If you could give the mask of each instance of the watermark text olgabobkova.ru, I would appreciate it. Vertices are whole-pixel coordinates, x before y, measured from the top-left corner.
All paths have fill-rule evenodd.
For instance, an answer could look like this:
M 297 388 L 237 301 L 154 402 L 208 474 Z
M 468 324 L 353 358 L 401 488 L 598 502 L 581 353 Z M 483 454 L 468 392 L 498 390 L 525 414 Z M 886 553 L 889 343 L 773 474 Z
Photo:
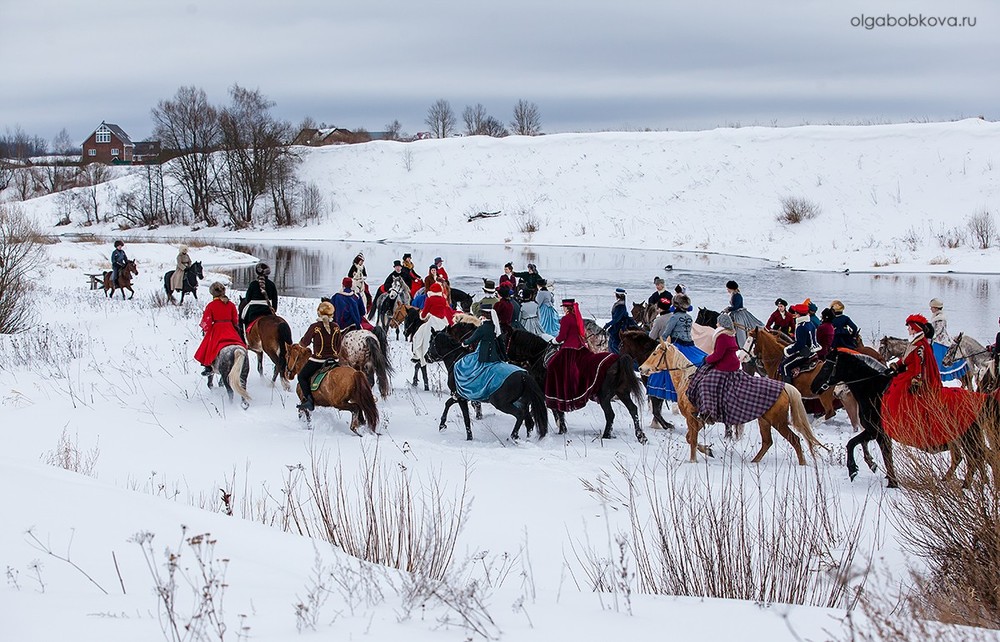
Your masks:
M 864 15 L 852 17 L 850 24 L 854 27 L 863 27 L 869 30 L 884 27 L 975 27 L 978 18 L 966 16 L 961 17 L 953 16 L 930 16 L 922 14 L 890 15 L 868 16 Z

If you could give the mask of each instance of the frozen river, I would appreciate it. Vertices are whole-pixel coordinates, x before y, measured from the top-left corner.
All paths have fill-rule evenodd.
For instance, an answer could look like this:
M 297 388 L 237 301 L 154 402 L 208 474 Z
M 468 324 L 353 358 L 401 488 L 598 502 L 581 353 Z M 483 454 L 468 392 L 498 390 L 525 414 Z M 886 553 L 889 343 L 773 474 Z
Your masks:
M 276 243 L 217 243 L 247 252 L 269 262 L 280 294 L 307 297 L 329 296 L 335 292 L 357 253 L 364 252 L 371 290 L 377 288 L 391 270 L 393 260 L 412 252 L 418 273 L 424 274 L 435 256 L 442 256 L 453 285 L 479 297 L 484 276 L 497 281 L 506 262 L 511 261 L 519 271 L 529 262 L 535 263 L 543 277 L 554 283 L 555 298 L 576 297 L 585 316 L 608 319 L 616 287 L 626 287 L 629 302 L 646 299 L 653 290 L 652 279 L 658 275 L 664 277 L 670 289 L 679 282 L 686 285 L 694 306 L 719 310 L 729 303 L 724 283 L 731 278 L 739 282 L 748 308 L 764 321 L 772 311 L 774 299 L 779 296 L 794 304 L 809 296 L 823 309 L 835 298 L 844 301 L 847 312 L 860 327 L 867 344 L 885 334 L 904 336 L 904 318 L 915 311 L 929 316 L 926 303 L 935 296 L 944 301 L 952 335 L 963 330 L 984 343 L 991 343 L 998 328 L 997 318 L 1000 313 L 1000 277 L 989 275 L 854 274 L 792 271 L 765 260 L 704 253 L 649 250 L 486 245 L 472 244 L 480 239 L 469 239 L 470 244 L 433 246 L 329 241 Z M 244 288 L 252 275 L 250 268 L 233 272 L 235 285 Z

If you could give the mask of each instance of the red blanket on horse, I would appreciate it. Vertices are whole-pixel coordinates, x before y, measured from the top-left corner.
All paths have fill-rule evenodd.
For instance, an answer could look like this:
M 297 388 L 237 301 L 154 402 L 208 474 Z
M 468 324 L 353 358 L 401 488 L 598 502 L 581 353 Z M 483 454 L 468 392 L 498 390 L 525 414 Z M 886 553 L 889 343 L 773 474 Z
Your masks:
M 891 438 L 906 445 L 927 450 L 938 450 L 965 433 L 978 416 L 986 396 L 959 388 L 943 387 L 937 365 L 927 340 L 919 340 L 904 358 L 906 370 L 893 378 L 882 400 L 883 428 Z
M 547 366 L 545 385 L 545 403 L 547 407 L 564 412 L 577 410 L 585 406 L 589 399 L 595 400 L 609 368 L 616 362 L 618 355 L 610 352 L 593 353 L 587 348 L 569 348 L 564 346 L 557 351 Z

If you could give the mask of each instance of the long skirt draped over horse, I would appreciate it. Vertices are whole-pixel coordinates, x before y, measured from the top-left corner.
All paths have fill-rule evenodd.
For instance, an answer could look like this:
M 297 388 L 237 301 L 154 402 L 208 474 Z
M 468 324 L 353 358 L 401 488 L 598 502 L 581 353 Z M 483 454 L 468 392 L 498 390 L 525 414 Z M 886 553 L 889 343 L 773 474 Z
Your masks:
M 708 423 L 723 423 L 727 425 L 735 425 L 749 422 L 760 417 L 776 403 L 784 388 L 784 383 L 776 380 L 748 375 L 741 370 L 730 372 L 720 371 L 712 367 L 702 366 L 692 377 L 687 392 L 688 399 L 706 419 Z
M 498 390 L 509 376 L 523 369 L 508 363 L 499 361 L 484 363 L 479 361 L 478 352 L 474 352 L 464 356 L 455 363 L 454 374 L 457 391 L 460 396 L 471 401 L 487 401 L 492 394 Z
M 426 366 L 427 362 L 425 358 L 427 352 L 430 346 L 431 331 L 441 331 L 447 328 L 449 324 L 446 319 L 431 314 L 426 316 L 426 320 L 417 330 L 413 339 L 413 357 L 418 360 L 421 366 Z
M 206 306 L 200 325 L 205 335 L 194 356 L 197 361 L 205 366 L 211 366 L 221 349 L 229 345 L 238 345 L 246 347 L 238 332 L 237 328 L 239 321 L 238 313 L 235 305 L 227 299 L 215 299 Z
M 678 396 L 674 387 L 668 370 L 651 373 L 647 379 L 646 388 L 648 396 L 669 401 L 678 401 Z M 676 343 L 673 345 L 695 366 L 701 366 L 706 356 L 705 352 L 696 346 L 689 346 Z
M 966 374 L 968 369 L 966 360 L 960 359 L 953 362 L 951 366 L 947 367 L 943 366 L 943 360 L 949 348 L 942 343 L 934 342 L 932 345 L 932 351 L 940 373 L 940 377 L 942 381 L 947 381 L 959 379 Z
M 893 439 L 907 445 L 927 450 L 938 450 L 964 433 L 978 416 L 985 399 L 985 395 L 958 388 L 942 386 L 936 361 L 928 353 L 927 341 L 919 341 L 904 357 L 905 370 L 892 379 L 882 399 L 882 415 L 884 431 Z M 922 383 L 915 390 L 911 390 L 911 383 L 919 377 Z
M 609 369 L 618 359 L 618 355 L 610 352 L 593 353 L 585 347 L 581 348 L 561 347 L 547 364 L 545 384 L 545 403 L 547 407 L 564 412 L 577 410 L 584 407 L 589 400 L 597 400 L 599 389 Z

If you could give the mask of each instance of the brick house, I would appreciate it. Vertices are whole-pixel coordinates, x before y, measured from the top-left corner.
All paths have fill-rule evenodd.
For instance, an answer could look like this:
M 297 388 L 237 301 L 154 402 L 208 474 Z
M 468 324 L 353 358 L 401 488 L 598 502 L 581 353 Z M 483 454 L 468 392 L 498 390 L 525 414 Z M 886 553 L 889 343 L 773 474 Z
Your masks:
M 127 134 L 117 125 L 104 122 L 83 142 L 81 163 L 85 164 L 93 162 L 98 162 L 106 164 L 113 164 L 132 163 L 135 144 L 131 140 Z
M 358 143 L 370 141 L 372 136 L 352 132 L 346 129 L 330 127 L 332 128 L 308 128 L 302 129 L 296 137 L 292 140 L 292 145 L 319 146 Z

